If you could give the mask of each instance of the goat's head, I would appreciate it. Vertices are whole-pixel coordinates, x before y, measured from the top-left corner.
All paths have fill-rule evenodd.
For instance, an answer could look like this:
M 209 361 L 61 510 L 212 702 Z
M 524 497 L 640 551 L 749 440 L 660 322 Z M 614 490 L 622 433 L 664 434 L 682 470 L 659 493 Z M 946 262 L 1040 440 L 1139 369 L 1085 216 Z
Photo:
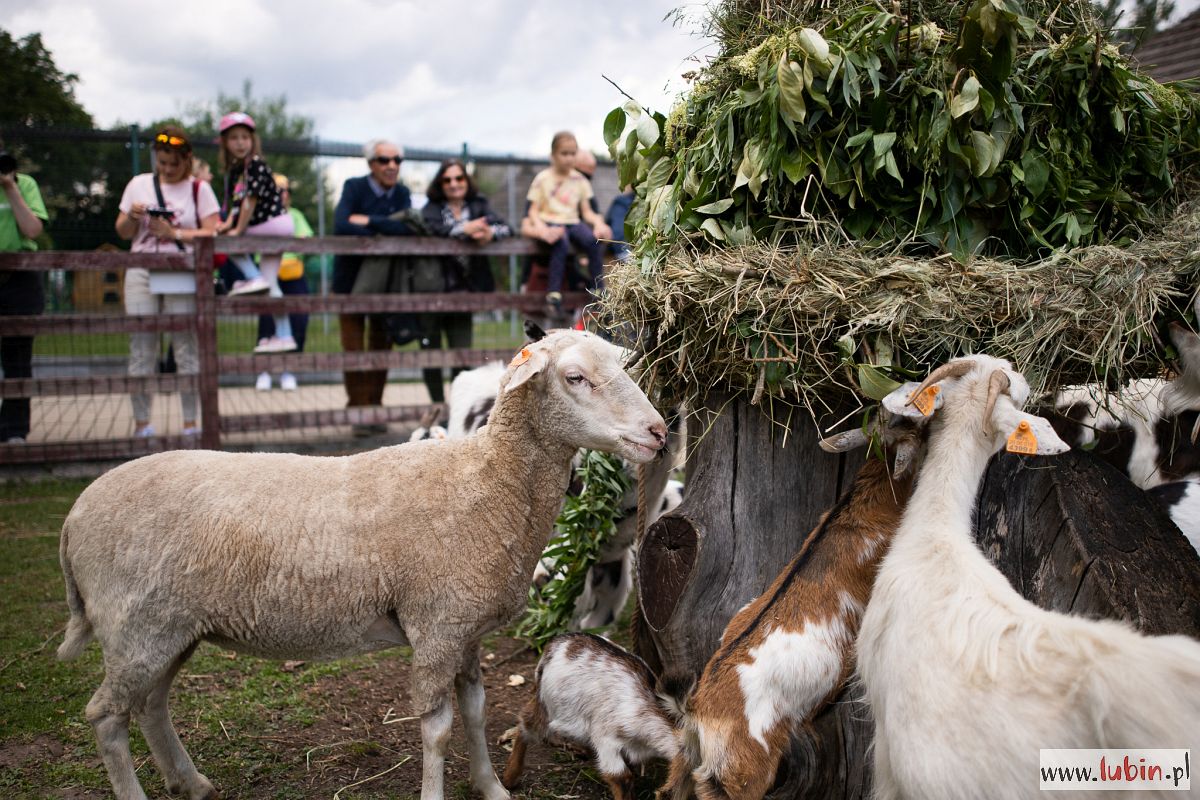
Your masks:
M 988 439 L 994 452 L 1006 447 L 1013 452 L 1043 455 L 1062 453 L 1070 449 L 1055 432 L 1048 419 L 1021 411 L 1029 396 L 1030 389 L 1026 380 L 1008 361 L 980 354 L 956 359 L 936 369 L 918 386 L 905 385 L 884 398 L 883 405 L 890 413 L 916 420 L 951 416 L 961 417 L 976 428 L 977 434 Z
M 901 478 L 918 464 L 924 441 L 925 418 L 917 418 L 891 413 L 885 408 L 865 426 L 829 436 L 819 442 L 820 447 L 827 452 L 834 453 L 846 452 L 869 444 L 874 437 L 881 444 L 886 457 L 891 459 L 892 476 Z M 917 383 L 906 384 L 910 389 L 916 387 Z
M 564 444 L 615 453 L 635 463 L 650 461 L 666 442 L 667 430 L 663 419 L 623 368 L 620 348 L 591 333 L 567 330 L 553 332 L 523 348 L 513 360 L 501 381 L 501 395 L 521 389 L 539 392 L 538 427 Z

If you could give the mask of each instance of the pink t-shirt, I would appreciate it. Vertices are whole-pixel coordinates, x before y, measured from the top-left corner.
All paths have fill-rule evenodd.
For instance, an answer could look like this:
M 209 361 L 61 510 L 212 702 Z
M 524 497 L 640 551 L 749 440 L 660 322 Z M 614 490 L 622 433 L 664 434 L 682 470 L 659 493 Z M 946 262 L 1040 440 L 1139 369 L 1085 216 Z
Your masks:
M 207 182 L 198 181 L 197 200 L 193 203 L 193 178 L 176 183 L 159 183 L 166 207 L 175 213 L 171 223 L 176 227 L 184 229 L 197 229 L 197 207 L 200 220 L 219 212 L 219 204 L 211 187 Z M 120 210 L 128 215 L 135 203 L 142 203 L 149 207 L 158 206 L 158 200 L 154 190 L 152 173 L 143 173 L 132 178 L 126 187 L 119 205 Z M 131 246 L 131 252 L 180 252 L 173 241 L 159 239 L 151 234 L 149 228 L 149 214 L 142 219 Z M 184 246 L 190 253 L 191 245 L 185 242 Z

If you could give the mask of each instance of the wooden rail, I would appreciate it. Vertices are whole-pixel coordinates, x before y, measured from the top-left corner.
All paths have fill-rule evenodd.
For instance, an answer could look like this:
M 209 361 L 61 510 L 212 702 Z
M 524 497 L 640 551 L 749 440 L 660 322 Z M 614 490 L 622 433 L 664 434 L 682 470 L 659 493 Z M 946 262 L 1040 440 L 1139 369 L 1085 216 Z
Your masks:
M 0 398 L 156 392 L 196 391 L 200 400 L 201 436 L 98 440 L 0 445 L 0 464 L 10 463 L 130 457 L 178 447 L 220 448 L 221 434 L 349 424 L 416 421 L 429 406 L 371 407 L 221 417 L 218 396 L 219 375 L 283 369 L 296 372 L 439 367 L 472 367 L 511 356 L 509 349 L 483 349 L 224 355 L 217 353 L 217 316 L 298 313 L 397 313 L 467 312 L 503 309 L 535 314 L 544 310 L 544 295 L 512 293 L 454 293 L 264 297 L 217 297 L 214 284 L 214 254 L 279 253 L 409 256 L 484 255 L 495 257 L 536 254 L 539 244 L 519 237 L 478 245 L 437 237 L 328 237 L 304 239 L 273 237 L 198 239 L 192 253 L 75 252 L 0 253 L 0 270 L 33 271 L 108 271 L 140 267 L 154 270 L 195 272 L 196 313 L 136 317 L 104 314 L 56 314 L 0 317 L 0 336 L 23 335 L 197 331 L 200 373 L 133 377 L 124 375 L 0 380 Z M 567 306 L 584 305 L 592 298 L 583 292 L 564 296 Z

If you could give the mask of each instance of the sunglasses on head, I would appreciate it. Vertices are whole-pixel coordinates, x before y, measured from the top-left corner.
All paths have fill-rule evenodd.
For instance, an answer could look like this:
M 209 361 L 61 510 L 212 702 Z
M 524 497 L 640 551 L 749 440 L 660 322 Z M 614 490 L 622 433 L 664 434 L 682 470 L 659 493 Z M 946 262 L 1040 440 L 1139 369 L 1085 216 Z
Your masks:
M 177 136 L 160 133 L 155 138 L 156 143 L 165 144 L 175 147 L 186 146 L 188 143 L 186 139 Z
M 449 184 L 455 182 L 466 182 L 468 178 L 464 175 L 453 175 L 451 176 L 445 176 L 440 180 L 444 184 Z
M 403 162 L 403 158 L 399 156 L 377 156 L 372 159 L 373 162 L 381 165 L 385 165 L 392 163 L 399 165 Z

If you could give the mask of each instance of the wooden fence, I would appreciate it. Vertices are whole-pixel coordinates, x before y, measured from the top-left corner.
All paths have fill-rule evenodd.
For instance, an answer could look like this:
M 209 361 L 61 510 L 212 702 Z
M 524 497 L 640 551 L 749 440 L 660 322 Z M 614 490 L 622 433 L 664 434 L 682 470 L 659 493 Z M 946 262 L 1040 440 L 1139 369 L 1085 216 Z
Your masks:
M 296 372 L 438 367 L 472 367 L 511 356 L 511 350 L 479 349 L 218 355 L 217 316 L 324 312 L 333 313 L 465 312 L 510 309 L 533 315 L 543 313 L 545 302 L 543 293 L 454 293 L 256 297 L 217 296 L 214 289 L 214 255 L 256 253 L 343 254 L 389 256 L 440 255 L 533 255 L 538 245 L 527 239 L 515 238 L 479 245 L 433 237 L 329 237 L 302 239 L 283 237 L 197 239 L 193 253 L 148 254 L 64 251 L 0 253 L 0 270 L 41 271 L 113 271 L 135 267 L 171 271 L 194 271 L 196 283 L 196 313 L 129 317 L 109 314 L 54 314 L 0 317 L 0 336 L 25 335 L 197 331 L 200 364 L 198 375 L 98 376 L 0 380 L 0 398 L 196 391 L 200 401 L 200 448 L 220 449 L 222 434 L 308 427 L 417 421 L 430 406 L 381 406 L 278 413 L 221 416 L 217 391 L 220 375 L 282 369 Z M 176 436 L 14 444 L 0 443 L 0 464 L 128 458 L 162 450 L 196 446 L 196 439 Z M 564 296 L 566 305 L 583 305 L 589 296 L 581 293 Z

